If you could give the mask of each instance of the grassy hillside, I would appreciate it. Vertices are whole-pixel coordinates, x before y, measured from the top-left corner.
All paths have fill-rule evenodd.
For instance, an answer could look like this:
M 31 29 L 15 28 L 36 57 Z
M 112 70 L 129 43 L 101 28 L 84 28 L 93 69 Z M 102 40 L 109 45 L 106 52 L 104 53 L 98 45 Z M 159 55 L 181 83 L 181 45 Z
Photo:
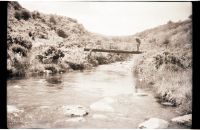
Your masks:
M 136 63 L 135 74 L 138 78 L 137 83 L 137 87 L 153 89 L 156 95 L 159 100 L 158 101 L 162 102 L 166 101 L 171 102 L 174 106 L 178 106 L 178 111 L 182 114 L 192 113 L 192 19 L 187 20 L 178 22 L 173 22 L 169 21 L 167 24 L 151 29 L 145 31 L 137 34 L 134 36 L 140 37 L 143 41 L 141 45 L 142 50 L 146 52 L 142 55 L 137 57 Z
M 123 60 L 127 57 L 127 55 L 103 53 L 93 53 L 90 57 L 88 52 L 84 52 L 83 49 L 85 46 L 100 47 L 106 47 L 106 43 L 118 44 L 110 38 L 89 32 L 84 28 L 82 24 L 78 23 L 77 20 L 68 17 L 53 15 L 42 14 L 42 13 L 36 11 L 32 12 L 29 11 L 20 6 L 17 2 L 8 2 L 8 37 L 7 44 L 8 48 L 7 59 L 7 69 L 9 73 L 9 76 L 24 76 L 30 74 L 62 73 L 67 71 L 88 69 L 92 67 L 100 64 L 104 64 L 113 62 Z

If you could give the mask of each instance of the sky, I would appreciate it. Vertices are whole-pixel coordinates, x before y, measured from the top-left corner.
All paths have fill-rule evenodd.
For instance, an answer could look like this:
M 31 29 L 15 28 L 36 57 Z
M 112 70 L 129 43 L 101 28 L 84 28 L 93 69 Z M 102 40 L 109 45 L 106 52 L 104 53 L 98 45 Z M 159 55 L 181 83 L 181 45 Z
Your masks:
M 128 35 L 132 35 L 138 32 L 144 31 L 146 29 L 152 28 L 162 24 L 166 24 L 169 20 L 174 21 L 184 20 L 188 18 L 188 16 L 192 14 L 192 6 L 191 2 L 78 2 L 56 1 L 47 1 L 49 2 L 41 1 L 19 1 L 20 4 L 25 8 L 31 11 L 35 11 L 34 10 L 48 14 L 53 14 L 62 15 L 73 18 L 77 19 L 79 23 L 83 24 L 83 25 L 88 31 L 98 33 L 105 35 L 114 36 Z

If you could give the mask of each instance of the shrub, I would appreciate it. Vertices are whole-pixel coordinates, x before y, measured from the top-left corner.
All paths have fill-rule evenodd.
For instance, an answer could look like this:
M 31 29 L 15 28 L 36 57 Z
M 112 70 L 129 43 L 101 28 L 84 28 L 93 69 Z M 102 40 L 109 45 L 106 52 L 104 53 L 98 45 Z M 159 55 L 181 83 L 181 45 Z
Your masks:
M 97 58 L 96 56 L 96 60 L 97 60 L 99 65 L 104 64 L 108 64 L 108 59 L 107 58 L 102 56 L 98 56 Z
M 22 18 L 25 20 L 29 20 L 27 19 L 31 18 L 31 13 L 30 12 L 26 10 L 22 10 L 21 15 L 22 13 Z
M 32 45 L 32 42 L 26 39 L 24 39 L 24 37 L 18 35 L 16 36 L 12 36 L 9 34 L 8 33 L 7 40 L 8 47 L 15 43 L 16 44 L 18 44 L 28 49 L 31 49 Z
M 63 38 L 67 38 L 68 36 L 64 31 L 59 29 L 57 32 L 58 36 L 62 37 Z
M 83 70 L 84 68 L 84 64 L 78 64 L 66 61 L 66 62 L 70 67 L 71 68 L 74 70 Z
M 155 65 L 156 69 L 158 69 L 161 65 L 166 64 L 171 65 L 169 64 L 176 65 L 178 67 L 183 68 L 183 69 L 187 67 L 183 64 L 181 59 L 177 57 L 172 53 L 166 52 L 165 52 L 164 53 L 160 55 L 161 54 L 159 54 L 154 57 Z
M 45 60 L 47 63 L 58 63 L 58 62 L 61 58 L 65 56 L 63 52 L 61 50 L 54 48 L 56 47 L 50 46 L 43 54 L 38 57 L 37 58 L 41 61 Z
M 40 20 L 44 23 L 47 21 L 44 19 Z
M 21 15 L 20 11 L 16 11 L 14 15 L 17 20 L 20 20 L 21 19 Z
M 28 49 L 31 49 L 32 45 L 31 41 L 27 40 L 26 40 L 22 38 L 22 40 L 17 42 L 17 44 L 18 44 Z
M 35 59 L 37 59 L 40 61 L 38 62 L 42 62 L 44 57 L 43 55 L 37 55 L 36 54 Z
M 56 24 L 57 23 L 54 17 L 52 15 L 50 18 L 50 22 Z
M 31 13 L 28 11 L 24 9 L 25 10 L 17 11 L 15 13 L 15 18 L 19 20 L 21 19 L 28 20 L 30 17 L 31 19 Z
M 29 60 L 28 62 L 28 58 L 24 58 L 19 56 L 20 57 L 14 57 L 12 61 L 13 62 L 9 64 L 11 65 L 8 69 L 7 67 L 8 75 L 9 77 L 14 76 L 26 76 L 27 71 L 30 65 Z
M 15 44 L 11 46 L 11 50 L 15 53 L 19 53 L 23 56 L 27 56 L 28 50 L 22 46 Z
M 40 15 L 40 13 L 36 11 L 37 12 L 33 12 L 32 15 L 33 19 L 41 18 Z

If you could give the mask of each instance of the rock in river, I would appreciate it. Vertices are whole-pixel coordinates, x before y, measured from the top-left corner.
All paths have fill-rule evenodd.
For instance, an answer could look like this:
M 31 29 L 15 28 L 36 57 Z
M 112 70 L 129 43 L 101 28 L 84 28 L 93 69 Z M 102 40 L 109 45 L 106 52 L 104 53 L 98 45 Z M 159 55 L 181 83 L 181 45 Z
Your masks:
M 63 111 L 64 115 L 71 117 L 80 117 L 88 115 L 89 112 L 88 111 L 85 107 L 78 105 L 68 105 L 66 106 L 62 106 Z
M 166 121 L 162 119 L 154 118 L 150 118 L 150 119 L 140 124 L 139 124 L 138 128 L 143 129 L 164 129 L 168 127 L 169 123 Z
M 176 117 L 170 120 L 172 121 L 172 122 L 185 125 L 187 126 L 191 126 L 192 124 L 192 114 L 189 114 L 187 115 Z

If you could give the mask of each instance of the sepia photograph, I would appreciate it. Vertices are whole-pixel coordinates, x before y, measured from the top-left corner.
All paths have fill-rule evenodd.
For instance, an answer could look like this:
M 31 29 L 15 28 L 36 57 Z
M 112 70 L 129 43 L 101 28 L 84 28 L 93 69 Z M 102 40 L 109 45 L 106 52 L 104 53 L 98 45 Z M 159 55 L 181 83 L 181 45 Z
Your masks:
M 116 2 L 112 1 L 108 2 L 92 1 L 79 2 L 59 1 L 9 1 L 7 7 L 7 119 L 7 127 L 13 129 L 45 128 L 52 129 L 66 128 L 71 129 L 190 129 L 192 125 L 192 33 L 192 2 Z

